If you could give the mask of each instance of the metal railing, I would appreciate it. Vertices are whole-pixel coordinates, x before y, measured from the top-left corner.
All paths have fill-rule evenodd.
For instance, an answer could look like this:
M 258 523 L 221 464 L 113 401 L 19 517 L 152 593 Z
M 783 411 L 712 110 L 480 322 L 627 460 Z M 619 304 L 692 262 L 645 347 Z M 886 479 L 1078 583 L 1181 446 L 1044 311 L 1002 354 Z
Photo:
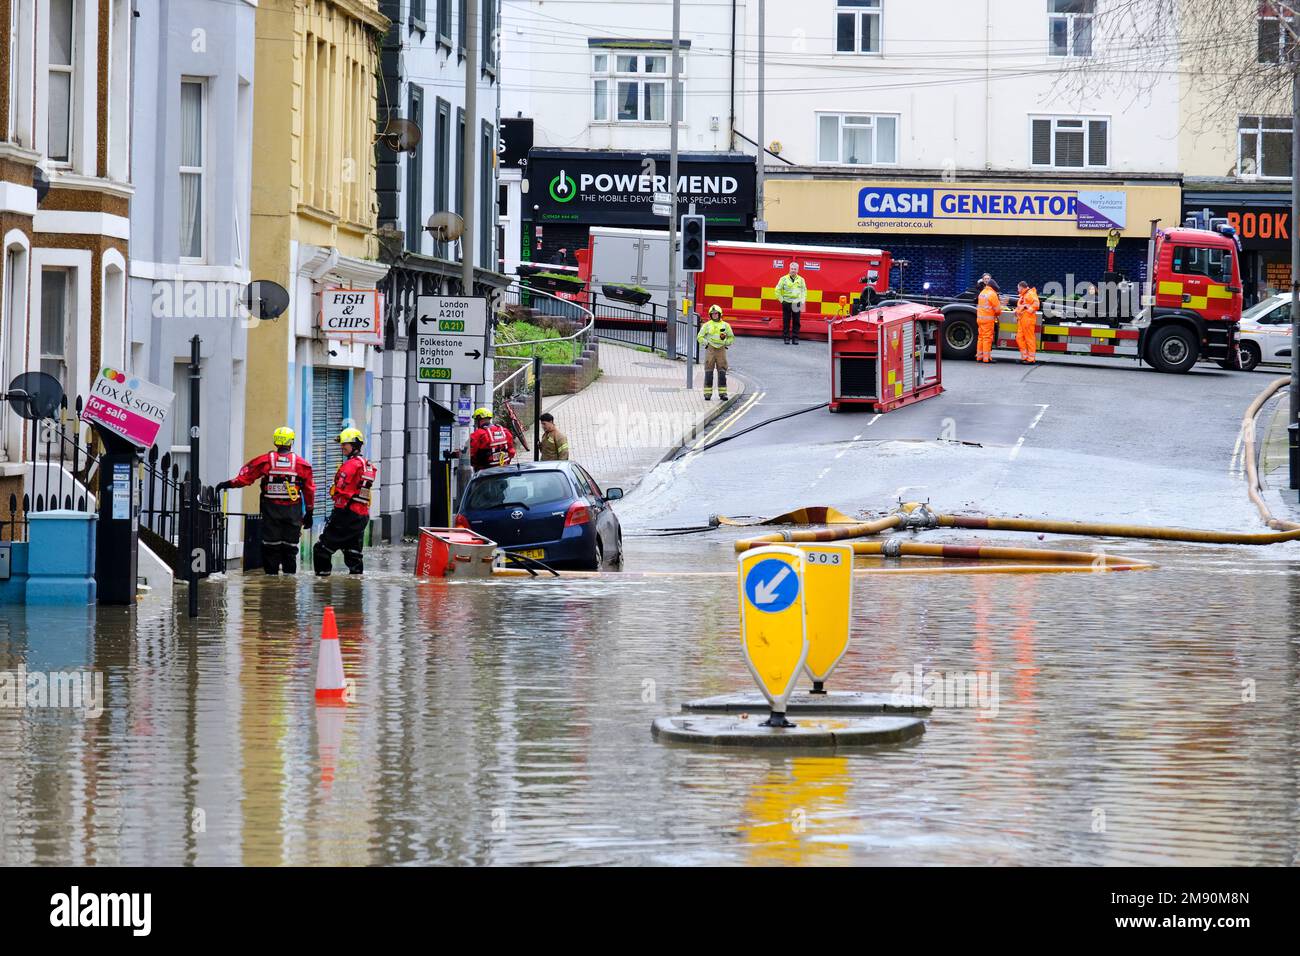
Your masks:
M 598 339 L 647 349 L 662 354 L 668 355 L 669 328 L 667 309 L 654 302 L 639 305 L 616 303 L 602 299 L 598 293 L 593 292 L 590 297 Z M 699 358 L 699 346 L 687 322 L 679 319 L 674 325 L 676 334 L 676 355 L 685 356 L 688 350 L 693 350 L 694 356 Z
M 545 290 L 524 284 L 517 280 L 503 291 L 498 301 L 498 312 L 511 306 L 519 307 L 544 316 L 557 316 L 581 327 L 568 334 L 548 338 L 509 342 L 494 342 L 494 347 L 515 348 L 566 341 L 580 343 L 584 350 L 594 336 L 595 316 L 591 309 L 574 300 L 566 299 Z M 508 359 L 513 356 L 501 356 Z

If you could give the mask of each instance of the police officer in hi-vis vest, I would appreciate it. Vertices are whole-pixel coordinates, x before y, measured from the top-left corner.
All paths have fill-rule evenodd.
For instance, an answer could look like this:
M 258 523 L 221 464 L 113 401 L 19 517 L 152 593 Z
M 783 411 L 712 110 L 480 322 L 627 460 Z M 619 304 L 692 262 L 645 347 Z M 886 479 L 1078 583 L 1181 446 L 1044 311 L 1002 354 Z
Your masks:
M 331 573 L 332 557 L 335 551 L 342 550 L 347 568 L 351 574 L 360 574 L 364 571 L 362 550 L 365 532 L 368 525 L 372 489 L 377 479 L 377 467 L 360 454 L 365 437 L 359 429 L 349 427 L 341 431 L 338 440 L 346 457 L 337 471 L 329 493 L 335 507 L 314 547 L 313 556 L 316 575 L 327 576 Z
M 306 460 L 291 451 L 296 435 L 290 427 L 282 426 L 273 433 L 274 450 L 246 463 L 234 479 L 216 485 L 218 493 L 231 488 L 241 488 L 260 480 L 262 530 L 261 541 L 264 572 L 269 575 L 278 574 L 281 569 L 288 574 L 296 573 L 299 542 L 302 527 L 311 525 L 313 516 L 312 508 L 315 492 L 312 468 Z

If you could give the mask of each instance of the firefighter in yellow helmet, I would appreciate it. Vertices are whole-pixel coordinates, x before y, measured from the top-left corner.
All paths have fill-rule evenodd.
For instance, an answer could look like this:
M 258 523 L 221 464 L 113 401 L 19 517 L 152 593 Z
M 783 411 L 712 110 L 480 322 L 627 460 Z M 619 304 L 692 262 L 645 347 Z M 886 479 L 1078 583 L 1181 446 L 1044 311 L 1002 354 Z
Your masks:
M 490 409 L 483 407 L 473 412 L 474 428 L 469 441 L 470 462 L 475 473 L 485 468 L 503 466 L 514 460 L 516 454 L 513 437 L 507 428 L 492 423 L 493 415 Z
M 330 492 L 334 507 L 316 543 L 313 553 L 315 570 L 318 576 L 328 576 L 331 572 L 332 557 L 335 551 L 342 550 L 346 566 L 351 574 L 360 574 L 364 571 L 362 550 L 365 532 L 368 526 L 372 491 L 377 481 L 377 467 L 361 454 L 364 437 L 360 430 L 349 426 L 340 432 L 338 439 L 346 458 L 337 470 Z
M 704 384 L 704 397 L 706 401 L 711 400 L 714 386 L 714 371 L 717 370 L 720 401 L 728 401 L 727 376 L 728 365 L 727 350 L 734 343 L 735 337 L 730 325 L 724 320 L 722 308 L 715 303 L 709 310 L 709 320 L 701 325 L 697 337 L 697 342 L 706 349 Z
M 250 461 L 242 467 L 237 476 L 216 486 L 218 493 L 230 488 L 244 487 L 260 480 L 260 503 L 262 563 L 265 574 L 296 573 L 301 528 L 312 524 L 315 487 L 311 465 L 292 451 L 296 433 L 287 426 L 282 426 L 273 432 L 273 450 Z

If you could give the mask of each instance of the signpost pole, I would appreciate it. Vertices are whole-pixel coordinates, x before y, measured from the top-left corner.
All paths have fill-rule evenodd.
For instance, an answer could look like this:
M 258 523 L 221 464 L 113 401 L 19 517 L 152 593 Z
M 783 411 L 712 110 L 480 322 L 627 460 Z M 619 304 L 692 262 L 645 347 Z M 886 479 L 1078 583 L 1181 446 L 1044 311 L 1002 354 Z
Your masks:
M 542 358 L 540 354 L 535 354 L 533 358 L 534 392 L 533 441 L 534 461 L 540 460 L 540 417 L 542 413 Z
M 1289 398 L 1289 426 L 1295 426 L 1300 420 L 1300 232 L 1296 229 L 1300 221 L 1300 175 L 1295 174 L 1300 168 L 1300 119 L 1300 66 L 1293 65 L 1293 127 L 1292 160 L 1293 164 L 1291 218 L 1291 288 L 1292 292 L 1291 363 Z M 1300 437 L 1300 430 L 1293 427 L 1288 430 L 1290 444 L 1289 453 L 1289 488 L 1294 489 L 1300 488 Z
M 677 358 L 678 262 L 677 245 L 678 237 L 678 129 L 681 118 L 679 114 L 679 100 L 680 0 L 673 0 L 671 59 L 670 110 L 670 160 L 669 187 L 670 203 L 668 252 L 669 258 L 669 285 L 667 302 L 668 306 L 666 333 L 666 354 L 669 359 Z
M 463 141 L 462 168 L 465 172 L 462 187 L 463 232 L 460 240 L 462 264 L 461 295 L 468 297 L 474 296 L 475 186 L 475 145 L 478 139 L 477 92 L 479 54 L 477 32 L 479 0 L 465 0 L 466 23 L 470 26 L 465 28 L 465 80 L 464 91 L 466 128 Z M 463 490 L 470 478 L 470 463 L 467 456 L 462 456 L 457 471 L 457 492 Z M 472 398 L 473 390 L 469 385 L 461 385 L 458 391 L 462 398 Z M 491 394 L 489 389 L 488 400 L 490 404 Z
M 188 617 L 193 618 L 198 616 L 198 571 L 196 564 L 201 548 L 199 537 L 199 512 L 201 481 L 199 468 L 200 460 L 200 337 L 196 335 L 191 338 L 191 355 L 189 367 L 190 399 L 190 412 L 189 435 L 190 439 L 189 526 L 189 539 L 190 553 L 183 558 L 187 561 L 188 597 Z

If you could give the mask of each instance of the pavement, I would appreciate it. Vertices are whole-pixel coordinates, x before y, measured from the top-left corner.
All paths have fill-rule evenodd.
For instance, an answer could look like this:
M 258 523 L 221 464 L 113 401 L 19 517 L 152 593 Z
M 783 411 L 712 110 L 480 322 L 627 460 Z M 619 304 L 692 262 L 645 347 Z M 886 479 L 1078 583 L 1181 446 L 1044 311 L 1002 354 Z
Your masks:
M 1289 388 L 1282 388 L 1262 409 L 1258 420 L 1260 425 L 1259 459 L 1258 463 L 1261 485 L 1261 495 L 1275 517 L 1283 520 L 1300 521 L 1300 497 L 1295 490 L 1289 488 L 1288 471 L 1289 446 L 1287 430 L 1289 415 Z
M 703 400 L 703 367 L 694 368 L 694 390 L 686 389 L 686 362 L 669 360 L 655 353 L 601 341 L 599 348 L 600 377 L 578 394 L 544 397 L 543 408 L 555 416 L 557 426 L 570 440 L 570 458 L 584 466 L 602 487 L 622 487 L 626 493 L 636 487 L 647 473 L 685 443 L 701 435 L 714 418 L 739 406 L 739 398 L 745 391 L 745 381 L 733 370 L 728 374 L 729 402 Z

